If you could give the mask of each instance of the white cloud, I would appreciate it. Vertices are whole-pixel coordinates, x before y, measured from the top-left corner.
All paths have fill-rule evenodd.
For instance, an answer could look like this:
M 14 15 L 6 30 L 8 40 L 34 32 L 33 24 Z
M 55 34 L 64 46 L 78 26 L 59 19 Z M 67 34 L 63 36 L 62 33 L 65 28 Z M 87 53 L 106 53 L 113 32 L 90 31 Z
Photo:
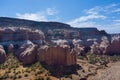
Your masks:
M 68 22 L 68 24 L 72 25 L 70 26 L 79 27 L 89 27 L 87 26 L 92 27 L 96 26 L 95 25 L 95 22 L 94 22 L 90 20 L 99 19 L 106 19 L 106 16 L 97 14 L 92 13 L 94 14 L 90 13 L 90 14 L 86 16 L 82 16 L 73 20 Z
M 103 29 L 107 31 L 109 33 L 120 33 L 120 24 L 118 23 L 114 24 L 112 24 L 102 25 L 101 29 Z
M 103 6 L 96 6 L 90 9 L 83 11 L 88 14 L 93 14 L 106 13 L 114 13 L 112 12 L 116 13 L 114 12 L 120 12 L 120 8 L 115 8 L 119 5 L 117 4 L 109 4 L 111 5 Z
M 57 14 L 57 10 L 54 8 L 48 8 L 44 11 L 40 11 L 39 13 L 39 11 L 32 13 L 26 13 L 22 14 L 20 13 L 16 13 L 16 17 L 21 19 L 25 19 L 39 21 L 43 21 L 56 20 L 58 19 L 58 16 L 56 17 L 53 15 Z M 54 16 L 55 19 L 49 19 L 49 16 L 53 16 L 52 17 Z
M 57 13 L 57 10 L 54 8 L 47 8 L 46 12 L 47 12 L 48 15 L 53 15 Z
M 112 20 L 115 22 L 120 22 L 120 20 L 118 19 L 116 20 Z
M 72 26 L 77 27 L 96 27 L 100 30 L 105 30 L 110 33 L 116 33 L 114 32 L 119 33 L 120 31 L 120 19 L 119 19 L 120 17 L 116 15 L 118 14 L 115 14 L 120 12 L 120 8 L 117 7 L 120 5 L 116 4 L 109 4 L 111 5 L 103 6 L 97 6 L 87 10 L 84 10 L 84 15 L 79 17 L 67 22 L 69 24 Z
M 94 7 L 88 10 L 84 10 L 85 13 L 88 14 L 98 14 L 100 12 L 102 8 L 98 6 Z
M 103 7 L 107 9 L 112 8 L 118 6 L 118 4 L 111 4 Z
M 120 12 L 120 8 L 116 9 L 111 12 L 117 13 L 115 12 Z
M 77 27 L 92 27 L 101 26 L 97 24 L 96 23 L 91 21 L 92 22 L 89 21 L 85 21 L 87 22 L 80 22 L 72 23 L 71 22 L 72 26 Z
M 44 15 L 37 13 L 26 13 L 24 14 L 16 13 L 17 18 L 25 19 L 38 21 L 47 21 L 46 15 L 45 17 Z
M 82 16 L 80 17 L 75 19 L 72 21 L 70 21 L 74 23 L 78 22 L 82 22 L 94 19 L 105 19 L 106 17 L 106 16 L 95 14 L 90 14 L 92 15 Z

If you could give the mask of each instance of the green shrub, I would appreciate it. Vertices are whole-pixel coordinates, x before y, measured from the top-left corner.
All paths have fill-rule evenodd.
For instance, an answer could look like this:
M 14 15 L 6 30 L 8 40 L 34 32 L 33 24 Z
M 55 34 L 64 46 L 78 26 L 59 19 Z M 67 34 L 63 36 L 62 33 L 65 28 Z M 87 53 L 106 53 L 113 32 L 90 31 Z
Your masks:
M 46 80 L 51 80 L 50 77 L 47 77 Z
M 20 76 L 19 74 L 18 78 L 22 78 L 21 74 Z
M 35 80 L 44 80 L 44 78 L 42 77 L 40 77 Z
M 25 74 L 24 77 L 28 77 L 28 74 Z

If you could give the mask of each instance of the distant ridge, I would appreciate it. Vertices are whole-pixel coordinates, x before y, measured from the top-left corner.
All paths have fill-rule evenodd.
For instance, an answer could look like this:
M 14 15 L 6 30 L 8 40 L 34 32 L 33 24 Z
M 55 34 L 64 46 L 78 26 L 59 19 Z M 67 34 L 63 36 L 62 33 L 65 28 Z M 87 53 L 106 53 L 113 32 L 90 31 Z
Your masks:
M 110 40 L 110 35 L 103 30 L 99 31 L 98 29 L 94 27 L 82 28 L 78 28 L 79 26 L 76 28 L 77 27 L 73 27 L 67 24 L 59 22 L 49 22 L 39 21 L 41 22 L 35 21 L 22 19 L 14 18 L 4 17 L 0 17 L 0 27 L 22 27 L 34 29 L 38 29 L 42 31 L 45 35 L 46 39 L 50 40 L 53 39 L 73 39 L 75 38 L 85 40 L 89 39 L 93 38 L 91 39 L 95 38 L 99 40 L 99 38 L 100 40 L 102 36 L 107 36 Z
M 96 29 L 97 31 L 97 28 L 93 27 L 79 27 L 81 28 L 76 27 L 72 27 L 69 25 L 64 23 L 58 22 L 54 22 L 48 21 L 50 22 L 42 21 L 37 21 L 22 19 L 15 18 L 5 17 L 0 17 L 0 27 L 14 27 L 12 26 L 17 27 L 27 27 L 36 28 L 40 28 L 44 27 L 44 29 L 47 28 L 51 27 L 49 28 L 60 29 L 74 29 L 89 30 Z
M 0 27 L 14 27 L 12 26 L 17 27 L 26 27 L 35 28 L 43 30 L 50 29 L 69 29 L 72 27 L 69 25 L 64 23 L 56 22 L 47 22 L 41 21 L 41 22 L 29 20 L 22 19 L 12 18 L 4 17 L 0 17 Z

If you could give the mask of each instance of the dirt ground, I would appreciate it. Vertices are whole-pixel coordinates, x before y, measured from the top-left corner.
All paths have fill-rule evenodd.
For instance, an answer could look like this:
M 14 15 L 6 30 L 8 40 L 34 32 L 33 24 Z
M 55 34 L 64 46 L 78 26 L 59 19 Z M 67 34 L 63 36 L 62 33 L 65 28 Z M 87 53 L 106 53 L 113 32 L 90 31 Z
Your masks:
M 99 76 L 99 78 L 95 80 L 120 80 L 120 61 L 115 63 L 110 63 L 109 65 L 110 67 L 105 70 L 99 74 L 101 74 L 101 76 Z
M 14 80 L 12 79 L 19 80 L 120 80 L 120 61 L 118 61 L 114 63 L 108 63 L 107 66 L 103 65 L 98 64 L 100 63 L 92 64 L 91 64 L 86 60 L 77 59 L 77 64 L 78 64 L 80 68 L 75 71 L 77 72 L 69 75 L 64 75 L 63 77 L 59 77 L 59 78 L 55 76 L 52 75 L 50 71 L 51 70 L 48 70 L 43 67 L 38 63 L 36 63 L 28 67 L 23 67 L 23 65 L 18 62 L 20 61 L 18 61 L 12 56 L 6 60 L 6 63 L 5 61 L 3 68 L 1 65 L 0 70 L 0 80 Z M 56 72 L 57 74 L 57 71 Z

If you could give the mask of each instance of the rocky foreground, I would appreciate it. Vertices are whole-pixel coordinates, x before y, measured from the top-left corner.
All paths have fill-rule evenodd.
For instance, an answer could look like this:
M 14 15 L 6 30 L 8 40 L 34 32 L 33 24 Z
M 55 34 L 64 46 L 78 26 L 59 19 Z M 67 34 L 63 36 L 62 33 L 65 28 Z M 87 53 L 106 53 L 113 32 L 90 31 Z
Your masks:
M 0 63 L 2 63 L 6 60 L 7 56 L 7 54 L 11 53 L 15 53 L 13 54 L 24 64 L 31 64 L 37 61 L 42 62 L 44 62 L 48 64 L 49 65 L 62 65 L 66 66 L 75 65 L 76 63 L 76 55 L 75 51 L 70 49 L 70 47 L 66 45 L 65 47 L 65 45 L 59 46 L 61 45 L 46 46 L 48 45 L 44 46 L 43 43 L 44 45 L 44 33 L 42 31 L 38 30 L 31 29 L 27 28 L 17 28 L 13 27 L 11 28 L 1 28 L 0 31 L 0 35 L 1 39 L 0 44 L 1 44 L 0 51 Z

